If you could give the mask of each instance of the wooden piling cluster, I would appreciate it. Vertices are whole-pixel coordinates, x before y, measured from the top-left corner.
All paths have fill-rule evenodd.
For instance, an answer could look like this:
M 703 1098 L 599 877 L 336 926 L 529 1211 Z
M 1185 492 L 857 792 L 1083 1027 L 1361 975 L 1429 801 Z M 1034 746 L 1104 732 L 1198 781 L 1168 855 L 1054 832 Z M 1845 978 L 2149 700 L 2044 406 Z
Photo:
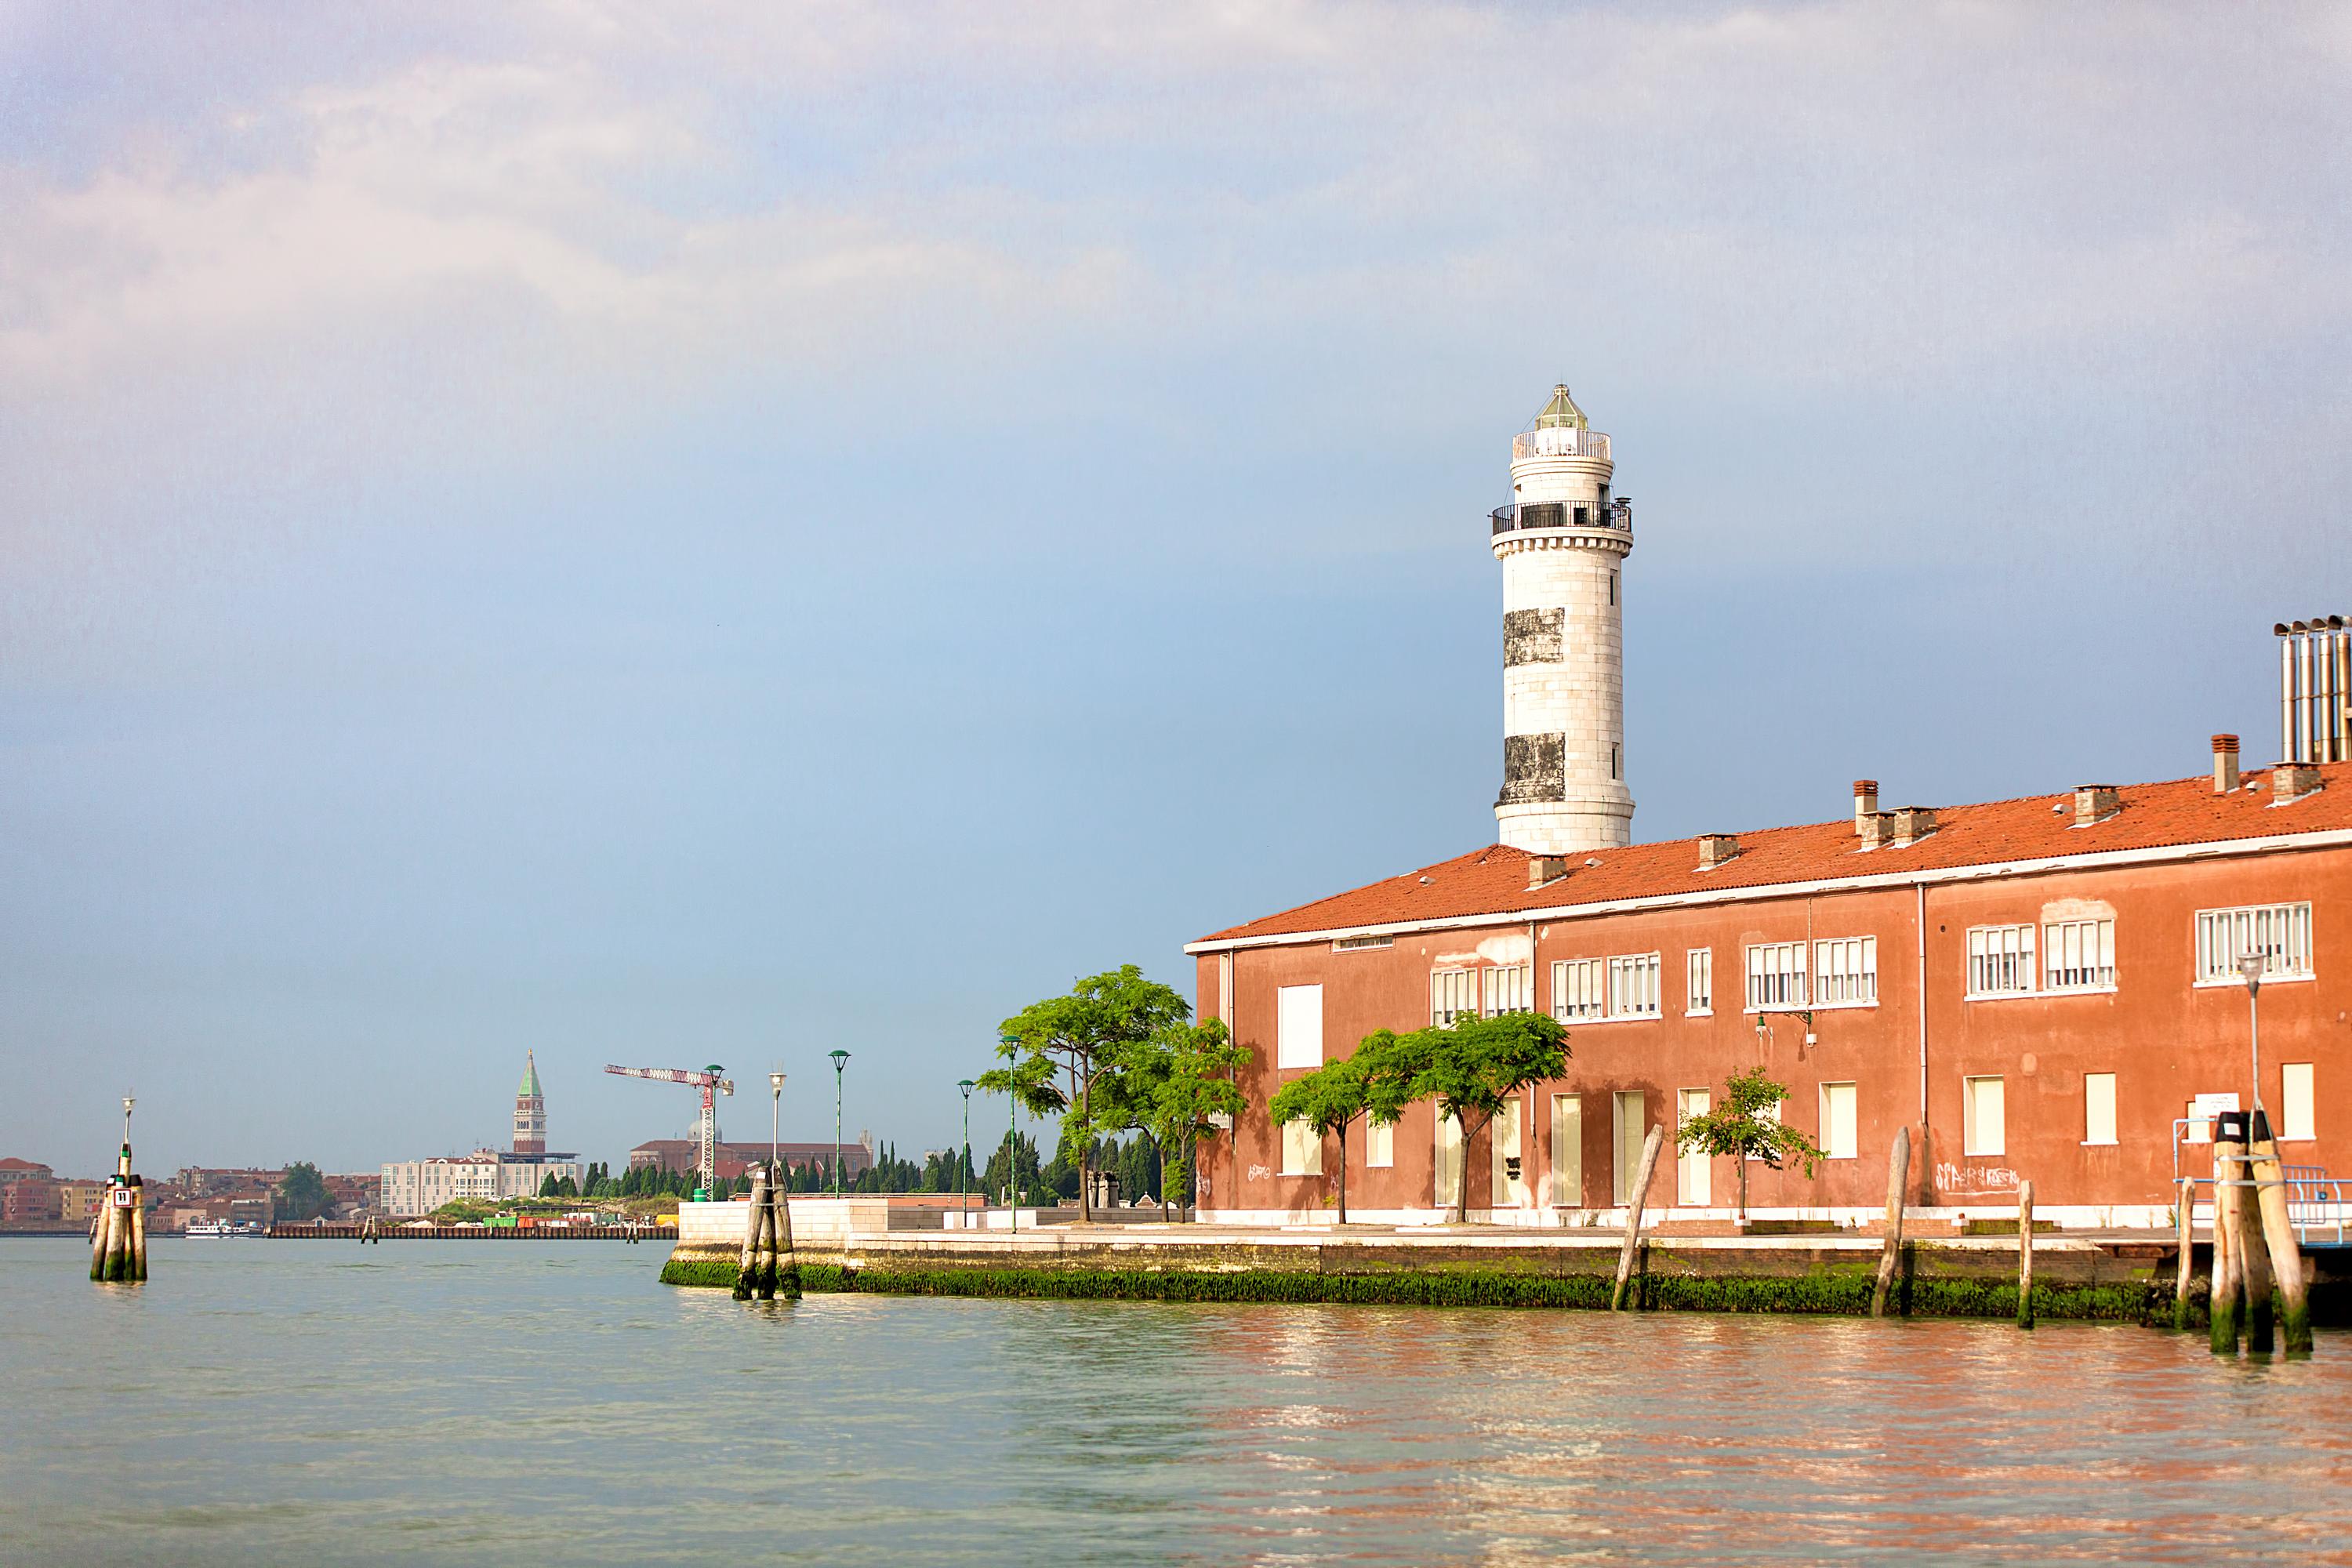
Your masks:
M 766 1168 L 755 1168 L 746 1219 L 746 1236 L 733 1293 L 735 1300 L 774 1300 L 780 1293 L 788 1300 L 800 1298 L 802 1287 L 792 1236 L 788 1197 L 780 1184 L 772 1184 Z
M 2271 1354 L 2284 1328 L 2284 1350 L 2291 1355 L 2308 1355 L 2312 1350 L 2307 1278 L 2289 1213 L 2283 1166 L 2264 1112 L 2259 1106 L 2250 1116 L 2224 1112 L 2216 1121 L 2214 1142 L 2212 1262 L 2210 1279 L 2210 1345 L 2214 1353 L 2236 1355 L 2242 1336 L 2247 1353 Z M 2187 1291 L 2183 1288 L 2176 1307 L 2176 1321 L 2181 1321 Z M 2185 1281 L 2187 1245 L 2184 1240 L 2182 1275 Z
M 148 1279 L 147 1227 L 142 1178 L 131 1170 L 131 1153 L 126 1132 L 126 1139 L 121 1148 L 117 1172 L 109 1180 L 102 1206 L 93 1224 L 90 1279 L 94 1280 L 139 1283 Z

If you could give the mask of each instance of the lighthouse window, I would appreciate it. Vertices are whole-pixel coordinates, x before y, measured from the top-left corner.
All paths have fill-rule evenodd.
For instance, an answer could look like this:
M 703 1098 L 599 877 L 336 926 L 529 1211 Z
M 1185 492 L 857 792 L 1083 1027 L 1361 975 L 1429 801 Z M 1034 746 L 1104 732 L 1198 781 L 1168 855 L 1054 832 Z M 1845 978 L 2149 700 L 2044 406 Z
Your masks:
M 1573 509 L 1574 526 L 1584 527 L 1589 525 L 1590 518 L 1589 510 L 1581 505 Z
M 1611 748 L 1611 776 L 1613 781 L 1622 779 L 1621 762 L 1621 747 L 1613 742 Z

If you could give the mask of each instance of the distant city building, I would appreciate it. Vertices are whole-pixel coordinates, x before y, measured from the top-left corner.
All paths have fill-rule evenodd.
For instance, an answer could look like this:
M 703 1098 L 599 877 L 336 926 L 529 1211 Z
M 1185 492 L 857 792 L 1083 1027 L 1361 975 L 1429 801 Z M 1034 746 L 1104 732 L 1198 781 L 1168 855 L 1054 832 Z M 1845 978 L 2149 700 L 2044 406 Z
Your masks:
M 53 1170 L 45 1164 L 15 1157 L 0 1158 L 0 1189 L 23 1179 L 49 1180 L 53 1178 Z
M 514 1147 L 509 1152 L 480 1148 L 471 1153 L 389 1163 L 382 1167 L 379 1201 L 383 1211 L 394 1217 L 427 1214 L 450 1202 L 467 1199 L 491 1201 L 536 1195 L 549 1176 L 581 1183 L 585 1170 L 575 1153 L 546 1152 L 546 1106 L 531 1055 L 527 1052 L 526 1069 L 514 1104 Z
M 630 1150 L 628 1169 L 656 1168 L 674 1172 L 692 1172 L 698 1161 L 698 1146 L 692 1139 L 669 1139 L 646 1142 Z M 771 1144 L 761 1142 L 722 1142 L 717 1145 L 716 1177 L 722 1183 L 730 1183 L 754 1164 L 765 1164 L 771 1157 Z M 774 1148 L 787 1168 L 813 1165 L 830 1173 L 836 1146 L 829 1142 L 782 1142 Z M 844 1179 L 853 1181 L 876 1161 L 870 1133 L 861 1133 L 859 1142 L 846 1142 L 838 1146 Z
M 59 1223 L 60 1205 L 58 1184 L 48 1178 L 45 1166 L 41 1175 L 18 1174 L 17 1178 L 0 1187 L 0 1226 L 13 1228 L 54 1227 Z

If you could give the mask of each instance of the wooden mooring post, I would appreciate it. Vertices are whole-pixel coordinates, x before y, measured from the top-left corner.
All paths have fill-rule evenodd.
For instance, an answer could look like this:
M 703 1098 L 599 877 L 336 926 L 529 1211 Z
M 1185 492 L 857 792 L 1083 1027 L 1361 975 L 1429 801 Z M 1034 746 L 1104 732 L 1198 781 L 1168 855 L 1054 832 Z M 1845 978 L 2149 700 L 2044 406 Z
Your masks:
M 2270 1354 L 2275 1347 L 2275 1302 L 2273 1276 L 2257 1193 L 2250 1141 L 2237 1145 L 2236 1182 L 2231 1190 L 2237 1226 L 2233 1237 L 2242 1289 L 2245 1348 L 2248 1353 Z
M 737 1300 L 751 1300 L 757 1291 L 767 1258 L 765 1230 L 771 1219 L 767 1174 L 763 1166 L 754 1173 L 746 1215 L 746 1232 L 732 1297 Z
M 1908 1127 L 1897 1128 L 1890 1151 L 1885 1242 L 1873 1291 L 1871 1313 L 1874 1318 L 1885 1316 L 1899 1262 L 1909 1159 Z
M 1640 1235 L 1645 1194 L 1664 1142 L 1664 1126 L 1656 1125 L 1648 1130 L 1630 1196 L 1627 1227 L 1612 1293 L 1611 1310 L 1622 1310 Z
M 2177 1331 L 2185 1331 L 2190 1323 L 2190 1292 L 2193 1256 L 2193 1200 L 2195 1186 L 2193 1178 L 2184 1177 L 2179 1182 L 2176 1220 L 2178 1251 L 2174 1325 Z
M 2284 1350 L 2291 1356 L 2308 1356 L 2314 1349 L 2307 1296 L 2309 1284 L 2289 1210 L 2283 1165 L 2263 1110 L 2257 1108 L 2252 1114 L 2249 1154 L 2261 1228 L 2283 1318 Z
M 781 1178 L 771 1184 L 770 1194 L 772 1212 L 767 1230 L 771 1247 L 769 1261 L 769 1295 L 797 1300 L 803 1294 L 792 1230 L 788 1194 Z
M 2018 1217 L 2019 1259 L 2017 1326 L 2029 1331 L 2035 1326 L 2032 1301 L 2033 1195 L 2032 1183 L 2029 1180 L 2021 1183 Z
M 2228 1184 L 2239 1166 L 2234 1157 L 2236 1125 L 2227 1115 L 2216 1119 L 2213 1146 L 2213 1188 L 2212 1258 L 2209 1300 L 2209 1344 L 2214 1354 L 2236 1355 L 2238 1348 L 2238 1310 L 2239 1279 L 2235 1210 Z

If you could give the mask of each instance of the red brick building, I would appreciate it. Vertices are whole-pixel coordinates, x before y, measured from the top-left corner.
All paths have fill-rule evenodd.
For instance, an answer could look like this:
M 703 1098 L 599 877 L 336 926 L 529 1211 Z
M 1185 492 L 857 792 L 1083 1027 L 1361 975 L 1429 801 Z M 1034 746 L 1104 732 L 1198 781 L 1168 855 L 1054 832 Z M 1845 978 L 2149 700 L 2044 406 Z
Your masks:
M 2019 1179 L 2075 1223 L 2160 1223 L 2192 1108 L 2242 1104 L 2250 1088 L 2248 994 L 2234 963 L 2248 950 L 2267 960 L 2260 1003 L 2262 1094 L 2290 1163 L 2352 1168 L 2352 764 L 2284 766 L 2238 780 L 2234 739 L 2218 737 L 2214 776 L 2116 789 L 2103 786 L 1929 812 L 1878 812 L 1873 785 L 1858 785 L 1854 816 L 1832 823 L 1548 857 L 1497 846 L 1225 931 L 1197 942 L 1199 1013 L 1223 1018 L 1257 1056 L 1246 1083 L 1254 1110 L 1203 1154 L 1204 1208 L 1214 1217 L 1274 1218 L 1324 1210 L 1339 1148 L 1270 1125 L 1264 1108 L 1279 1083 L 1351 1050 L 1365 1033 L 1446 1022 L 1456 1009 L 1531 1006 L 1568 1023 L 1571 1059 L 1562 1079 L 1537 1087 L 1470 1150 L 1471 1209 L 1522 1224 L 1575 1223 L 1618 1206 L 1645 1130 L 1703 1108 L 1731 1074 L 1761 1064 L 1790 1089 L 1781 1115 L 1831 1151 L 1816 1176 L 1750 1167 L 1750 1205 L 1766 1215 L 1861 1218 L 1884 1205 L 1889 1142 L 1898 1126 L 1926 1138 L 1913 1202 L 1960 1210 L 2011 1205 Z M 1451 1194 L 1435 1159 L 1445 1135 L 1423 1103 L 1385 1136 L 1350 1131 L 1349 1205 L 1370 1218 L 1435 1218 Z M 1725 1214 L 1735 1186 L 1729 1160 L 1688 1159 L 1654 1179 L 1649 1202 Z M 2207 1166 L 2184 1148 L 2183 1172 Z

